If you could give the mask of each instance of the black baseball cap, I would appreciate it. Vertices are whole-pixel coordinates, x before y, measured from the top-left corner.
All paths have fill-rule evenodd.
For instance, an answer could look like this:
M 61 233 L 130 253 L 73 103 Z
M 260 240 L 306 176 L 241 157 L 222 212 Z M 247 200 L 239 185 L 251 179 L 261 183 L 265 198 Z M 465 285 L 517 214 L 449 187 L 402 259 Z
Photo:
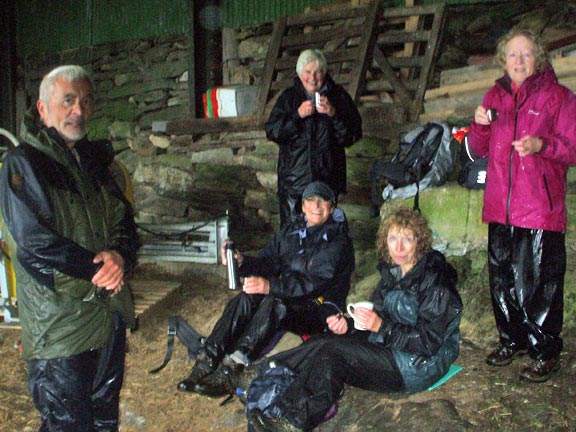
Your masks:
M 332 189 L 328 185 L 320 181 L 316 181 L 309 184 L 305 189 L 302 195 L 302 200 L 306 200 L 308 198 L 314 196 L 318 196 L 327 201 L 335 202 L 336 198 L 334 193 Z

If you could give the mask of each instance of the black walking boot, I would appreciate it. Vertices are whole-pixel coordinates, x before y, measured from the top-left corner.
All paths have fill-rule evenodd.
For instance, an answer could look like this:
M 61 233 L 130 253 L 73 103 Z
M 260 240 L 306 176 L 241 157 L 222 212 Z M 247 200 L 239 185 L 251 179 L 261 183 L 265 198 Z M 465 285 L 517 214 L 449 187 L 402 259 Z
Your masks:
M 205 396 L 215 398 L 221 397 L 235 393 L 235 388 L 233 388 L 230 382 L 231 369 L 227 366 L 221 364 L 216 371 L 197 381 L 192 391 Z
M 196 384 L 203 379 L 214 373 L 215 367 L 213 359 L 205 354 L 200 354 L 197 358 L 195 363 L 190 373 L 187 378 L 177 384 L 177 389 L 181 391 L 194 392 Z

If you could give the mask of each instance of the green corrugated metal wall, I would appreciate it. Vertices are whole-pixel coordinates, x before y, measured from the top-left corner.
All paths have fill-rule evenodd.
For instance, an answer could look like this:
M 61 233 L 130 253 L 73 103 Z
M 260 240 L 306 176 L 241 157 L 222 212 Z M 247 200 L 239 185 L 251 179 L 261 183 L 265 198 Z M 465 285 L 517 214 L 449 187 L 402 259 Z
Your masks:
M 26 0 L 16 0 L 17 28 L 17 45 L 18 53 L 21 57 L 31 53 L 59 51 L 73 48 L 91 46 L 116 41 L 146 38 L 157 36 L 184 33 L 188 28 L 188 0 Z
M 59 51 L 72 48 L 92 46 L 110 42 L 184 33 L 188 30 L 189 4 L 195 4 L 192 0 L 16 0 L 17 30 L 17 47 L 19 57 L 34 53 Z M 335 2 L 337 0 L 221 0 L 221 24 L 229 28 L 274 21 L 283 16 L 296 14 L 304 11 L 306 7 Z M 390 7 L 405 5 L 405 0 L 384 1 L 385 6 Z M 483 0 L 447 0 L 447 4 L 477 3 Z M 440 3 L 436 0 L 418 0 L 417 4 Z M 213 4 L 217 2 L 204 1 L 203 4 Z

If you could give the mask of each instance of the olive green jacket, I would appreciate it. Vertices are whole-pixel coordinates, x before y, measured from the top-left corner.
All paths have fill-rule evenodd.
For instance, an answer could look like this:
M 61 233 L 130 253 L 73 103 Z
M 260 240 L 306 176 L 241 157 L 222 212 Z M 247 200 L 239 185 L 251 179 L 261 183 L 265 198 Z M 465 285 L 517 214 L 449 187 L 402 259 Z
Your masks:
M 125 263 L 125 272 L 129 274 L 135 265 L 138 244 L 131 207 L 110 175 L 109 168 L 114 156 L 110 142 L 93 142 L 83 139 L 74 146 L 81 158 L 79 163 L 53 128 L 47 128 L 42 125 L 35 107 L 27 113 L 21 133 L 21 145 L 8 151 L 0 172 L 0 209 L 3 222 L 3 233 L 10 249 L 16 275 L 18 309 L 22 330 L 23 359 L 48 359 L 68 356 L 103 347 L 111 335 L 113 312 L 120 311 L 128 327 L 133 327 L 135 319 L 134 309 L 128 286 L 115 297 L 98 298 L 91 280 L 102 264 L 91 262 L 96 254 L 104 250 L 115 250 L 123 256 Z

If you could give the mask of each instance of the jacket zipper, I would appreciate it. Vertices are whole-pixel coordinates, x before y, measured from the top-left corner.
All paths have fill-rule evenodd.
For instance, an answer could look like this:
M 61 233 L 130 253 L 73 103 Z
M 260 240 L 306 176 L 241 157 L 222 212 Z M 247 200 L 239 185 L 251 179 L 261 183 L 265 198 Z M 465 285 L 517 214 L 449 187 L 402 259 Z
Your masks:
M 510 226 L 510 210 L 512 187 L 512 169 L 514 148 L 511 144 L 509 159 L 510 157 L 509 166 L 509 176 L 508 191 L 506 207 L 506 224 Z M 514 129 L 513 140 L 516 140 L 518 115 L 519 109 L 517 101 L 515 104 L 515 110 Z

